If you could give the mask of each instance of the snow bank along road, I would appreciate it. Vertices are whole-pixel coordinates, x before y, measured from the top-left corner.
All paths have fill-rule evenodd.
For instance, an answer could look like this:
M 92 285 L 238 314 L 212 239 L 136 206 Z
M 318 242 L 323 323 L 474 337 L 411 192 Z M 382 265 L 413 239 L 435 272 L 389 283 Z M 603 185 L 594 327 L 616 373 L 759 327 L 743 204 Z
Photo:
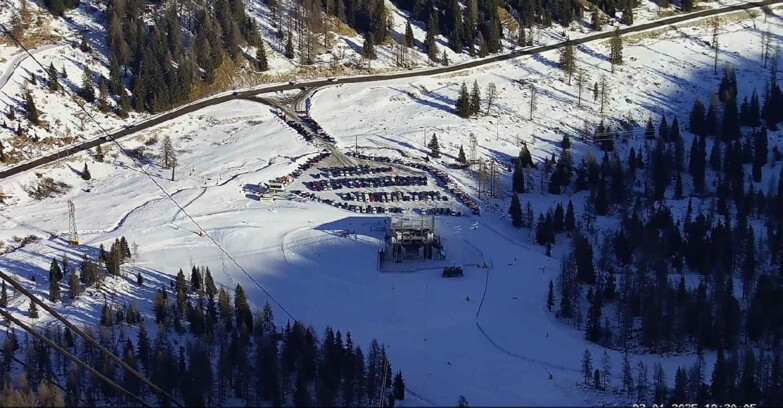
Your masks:
M 18 165 L 0 172 L 0 179 L 20 173 L 117 139 L 130 135 L 200 109 L 233 100 L 267 93 L 305 88 L 321 87 L 334 84 L 336 79 L 323 79 L 298 83 L 292 82 L 255 89 L 236 92 L 206 99 L 190 104 L 111 134 L 94 139 Z M 380 81 L 421 76 L 429 76 L 458 71 L 512 59 L 518 57 L 536 54 L 564 47 L 565 42 L 513 51 L 504 54 L 445 67 L 423 69 L 406 72 L 345 77 L 338 79 L 343 83 L 356 83 Z M 621 34 L 634 33 L 706 17 L 763 7 L 783 3 L 783 0 L 765 0 L 700 11 L 625 28 L 620 30 Z M 610 38 L 613 34 L 613 30 L 570 40 L 576 45 Z

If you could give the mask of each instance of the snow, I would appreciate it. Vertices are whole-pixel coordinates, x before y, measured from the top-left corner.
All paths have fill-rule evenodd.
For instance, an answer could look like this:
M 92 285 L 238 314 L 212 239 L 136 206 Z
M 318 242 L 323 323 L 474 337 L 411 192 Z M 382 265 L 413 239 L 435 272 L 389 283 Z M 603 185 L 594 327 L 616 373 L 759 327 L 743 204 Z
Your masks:
M 124 268 L 129 280 L 140 270 L 151 282 L 141 290 L 122 278 L 109 279 L 103 292 L 114 301 L 134 299 L 149 317 L 153 289 L 192 265 L 209 266 L 217 282 L 230 287 L 239 282 L 257 308 L 270 299 L 253 281 L 258 281 L 290 314 L 321 331 L 327 325 L 350 333 L 365 349 L 373 337 L 387 344 L 394 371 L 402 369 L 408 387 L 422 398 L 407 403 L 449 405 L 462 393 L 472 405 L 595 405 L 601 403 L 627 403 L 622 396 L 581 388 L 580 358 L 587 348 L 598 362 L 604 348 L 584 341 L 582 332 L 554 318 L 543 306 L 548 282 L 555 279 L 568 239 L 561 235 L 550 259 L 533 243 L 526 230 L 512 229 L 505 215 L 508 200 L 484 198 L 482 216 L 436 217 L 436 230 L 444 239 L 448 263 L 466 266 L 464 278 L 443 279 L 429 262 L 408 262 L 405 267 L 420 270 L 410 273 L 379 273 L 376 262 L 384 223 L 382 217 L 357 214 L 309 201 L 260 202 L 247 197 L 243 188 L 285 175 L 321 149 L 307 143 L 263 105 L 248 101 L 234 101 L 195 112 L 119 142 L 130 150 L 149 143 L 143 169 L 193 217 L 193 221 L 169 201 L 141 170 L 113 146 L 102 164 L 85 154 L 0 181 L 0 188 L 13 199 L 0 213 L 0 241 L 33 234 L 42 240 L 0 256 L 0 268 L 16 274 L 26 287 L 45 298 L 49 262 L 67 251 L 72 262 L 121 236 L 140 246 L 137 258 Z M 434 165 L 452 163 L 461 144 L 468 154 L 468 134 L 477 135 L 480 155 L 505 164 L 518 153 L 520 140 L 528 143 L 536 161 L 558 152 L 561 135 L 582 130 L 585 117 L 595 126 L 598 106 L 592 99 L 591 84 L 604 74 L 609 85 L 609 118 L 633 117 L 640 124 L 650 116 L 688 112 L 696 95 L 708 100 L 720 77 L 712 74 L 711 32 L 704 24 L 667 30 L 659 36 L 625 43 L 625 64 L 610 74 L 606 43 L 579 47 L 579 65 L 588 69 L 591 78 L 584 92 L 583 109 L 576 108 L 577 88 L 566 83 L 556 65 L 558 53 L 551 52 L 453 74 L 364 85 L 341 84 L 324 88 L 313 95 L 312 115 L 347 151 L 358 141 L 361 153 L 424 156 L 424 141 L 436 132 L 446 157 Z M 769 70 L 759 67 L 761 20 L 726 22 L 721 28 L 721 62 L 731 62 L 736 68 L 741 97 L 762 89 Z M 463 121 L 450 112 L 460 85 L 477 81 L 483 89 L 489 81 L 498 84 L 498 100 L 490 115 Z M 96 321 L 104 296 L 96 293 L 56 307 L 75 321 Z M 65 182 L 73 187 L 61 197 L 36 202 L 23 191 L 40 174 Z M 175 182 L 157 163 L 163 137 L 172 137 L 179 159 Z M 538 212 L 572 199 L 579 215 L 584 196 L 556 196 L 524 194 Z M 630 360 L 663 364 L 667 372 L 693 361 L 693 355 L 661 356 L 635 354 Z M 66 200 L 74 201 L 81 245 L 73 248 L 63 242 L 68 229 Z M 472 171 L 448 170 L 476 198 L 476 182 Z M 528 87 L 519 81 L 537 84 L 538 106 L 531 122 L 527 116 Z M 609 350 L 617 385 L 623 354 Z M 27 302 L 17 298 L 11 311 L 26 321 Z M 576 158 L 595 148 L 572 138 Z M 621 152 L 644 143 L 636 132 L 620 148 Z M 768 20 L 772 34 L 783 32 L 783 24 L 778 17 Z M 227 257 L 206 237 L 199 237 L 199 227 L 229 252 Z M 87 162 L 93 179 L 85 182 L 77 174 Z M 273 308 L 279 324 L 289 319 L 281 307 Z M 356 231 L 356 239 L 338 234 L 343 230 Z M 780 133 L 771 133 L 771 144 L 780 144 Z M 43 313 L 36 325 L 49 324 L 50 318 Z M 508 186 L 510 173 L 503 171 L 501 181 Z M 60 116 L 76 111 L 61 109 Z M 58 54 L 55 48 L 41 54 Z

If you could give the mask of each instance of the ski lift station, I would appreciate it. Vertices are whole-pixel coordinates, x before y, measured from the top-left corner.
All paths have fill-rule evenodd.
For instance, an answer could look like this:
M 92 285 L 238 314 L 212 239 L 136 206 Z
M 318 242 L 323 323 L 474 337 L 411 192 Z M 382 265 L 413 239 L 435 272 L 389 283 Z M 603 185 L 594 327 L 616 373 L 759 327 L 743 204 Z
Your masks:
M 440 260 L 445 259 L 445 250 L 442 245 L 440 237 L 435 234 L 435 218 L 431 215 L 402 215 L 388 218 L 384 248 L 380 252 L 380 259 L 398 263 L 404 260 Z

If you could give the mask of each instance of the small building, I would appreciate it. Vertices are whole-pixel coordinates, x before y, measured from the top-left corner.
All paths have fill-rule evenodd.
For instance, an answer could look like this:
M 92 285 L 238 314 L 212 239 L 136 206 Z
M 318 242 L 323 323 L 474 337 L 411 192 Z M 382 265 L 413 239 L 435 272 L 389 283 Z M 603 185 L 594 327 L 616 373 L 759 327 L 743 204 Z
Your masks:
M 435 232 L 435 226 L 434 215 L 402 215 L 389 218 L 384 248 L 380 253 L 381 260 L 389 260 L 400 263 L 404 260 L 436 260 L 445 258 L 445 251 L 442 245 L 440 237 Z
M 464 273 L 462 267 L 458 266 L 451 266 L 449 267 L 445 267 L 443 268 L 442 277 L 446 278 L 455 277 L 460 277 L 464 276 Z

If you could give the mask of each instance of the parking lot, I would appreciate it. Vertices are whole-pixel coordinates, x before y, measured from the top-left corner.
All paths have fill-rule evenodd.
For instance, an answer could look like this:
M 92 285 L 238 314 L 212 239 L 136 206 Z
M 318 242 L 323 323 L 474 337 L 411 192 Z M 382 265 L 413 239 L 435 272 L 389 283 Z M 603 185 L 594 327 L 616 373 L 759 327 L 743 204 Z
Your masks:
M 332 156 L 321 156 L 318 161 L 309 164 L 287 188 L 288 192 L 305 199 L 317 201 L 354 212 L 375 214 L 398 213 L 420 213 L 440 215 L 460 215 L 467 209 L 440 187 L 438 182 L 426 172 L 395 164 L 390 164 L 369 160 L 354 159 L 360 164 L 353 166 L 345 166 Z

